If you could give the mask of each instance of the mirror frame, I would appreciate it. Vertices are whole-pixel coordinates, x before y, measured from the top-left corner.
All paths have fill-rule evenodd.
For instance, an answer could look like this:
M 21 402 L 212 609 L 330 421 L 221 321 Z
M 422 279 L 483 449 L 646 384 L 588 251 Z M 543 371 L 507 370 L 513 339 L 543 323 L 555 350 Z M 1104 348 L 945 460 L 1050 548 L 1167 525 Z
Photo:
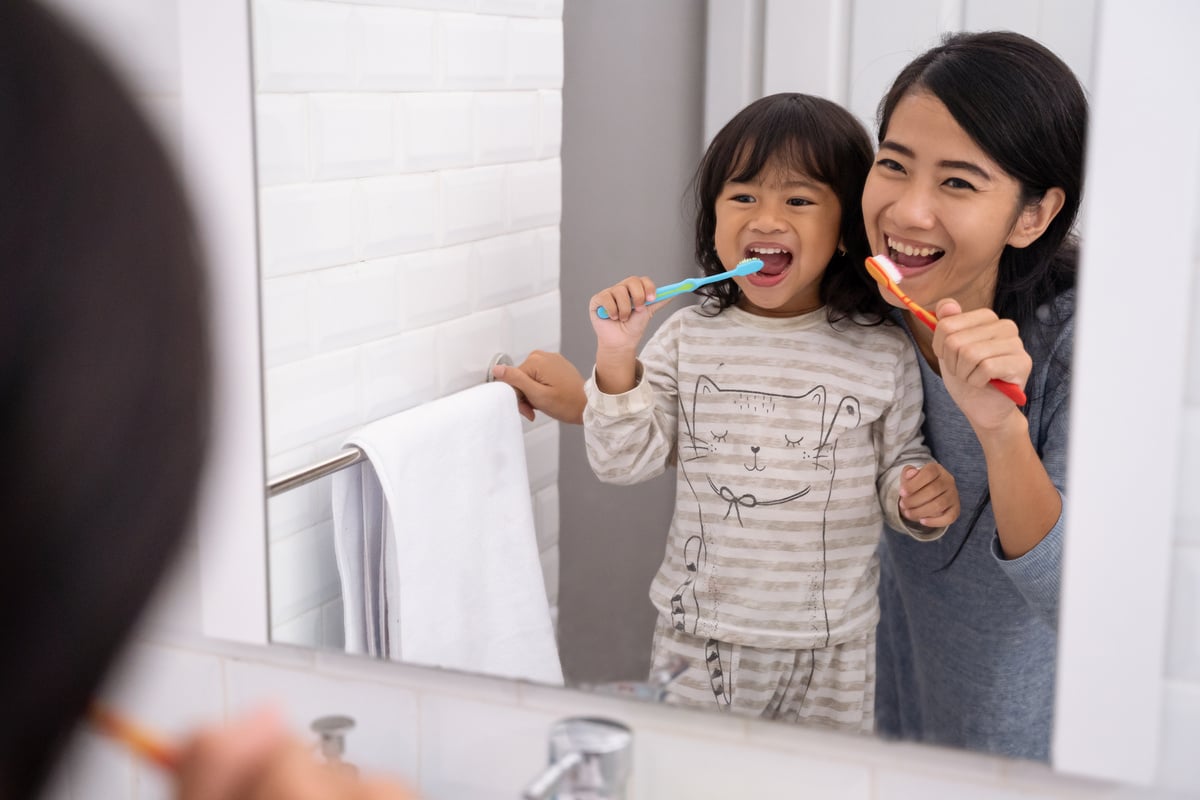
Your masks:
M 1152 0 L 1150 8 L 1103 4 L 1097 8 L 1096 79 L 1089 143 L 1089 192 L 1084 209 L 1085 269 L 1081 271 L 1077 339 L 1070 467 L 1073 483 L 1097 487 L 1087 496 L 1075 491 L 1066 502 L 1072 532 L 1065 555 L 1052 766 L 1059 771 L 1136 784 L 1152 783 L 1157 769 L 1163 685 L 1170 542 L 1176 504 L 1176 486 L 1142 464 L 1176 465 L 1181 424 L 1191 262 L 1179 255 L 1196 250 L 1192 237 L 1200 180 L 1194 148 L 1175 162 L 1176 180 L 1156 183 L 1154 203 L 1132 204 L 1125 198 L 1146 188 L 1124 146 L 1134 135 L 1150 151 L 1179 153 L 1179 143 L 1200 139 L 1200 99 L 1170 95 L 1169 87 L 1129 81 L 1127 75 L 1198 74 L 1200 62 L 1189 37 L 1200 28 L 1200 8 Z M 213 305 L 219 385 L 214 452 L 200 512 L 202 631 L 213 638 L 266 645 L 268 625 L 261 354 L 239 342 L 259 339 L 249 7 L 246 0 L 182 0 L 184 112 L 190 178 L 214 263 Z M 1129 289 L 1104 275 L 1123 275 L 1128 230 L 1154 230 L 1151 241 L 1138 241 L 1139 277 L 1151 286 L 1180 286 L 1180 291 L 1154 294 L 1154 360 L 1127 334 L 1136 320 L 1115 319 L 1112 310 L 1126 307 Z M 1155 436 L 1121 437 L 1121 461 L 1136 468 L 1119 472 L 1120 492 L 1105 492 L 1113 477 L 1113 434 L 1144 428 L 1144 406 L 1127 402 L 1112 389 L 1119 386 L 1137 385 L 1140 395 L 1168 399 L 1157 409 Z M 764 14 L 763 0 L 722 0 L 720 16 Z M 1114 659 L 1114 631 L 1136 631 L 1137 648 L 1123 647 Z M 1137 520 L 1138 564 L 1131 563 L 1128 520 Z M 1137 592 L 1116 593 L 1112 587 L 1136 586 Z

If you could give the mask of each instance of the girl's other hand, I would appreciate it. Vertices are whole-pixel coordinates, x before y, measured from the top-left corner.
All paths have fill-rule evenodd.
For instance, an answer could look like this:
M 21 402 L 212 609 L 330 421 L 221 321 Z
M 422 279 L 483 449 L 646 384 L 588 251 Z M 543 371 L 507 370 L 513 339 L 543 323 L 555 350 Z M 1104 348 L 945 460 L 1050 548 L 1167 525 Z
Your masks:
M 1002 428 L 1014 412 L 1020 415 L 1020 410 L 1008 397 L 989 385 L 989 380 L 998 379 L 1024 387 L 1032 370 L 1032 359 L 1025 348 L 1014 321 L 999 318 L 991 308 L 982 308 L 964 312 L 954 299 L 944 299 L 938 302 L 935 312 L 939 320 L 934 334 L 933 349 L 939 361 L 941 375 L 949 393 L 979 435 Z
M 901 475 L 899 508 L 902 516 L 908 520 L 930 528 L 938 528 L 950 525 L 958 518 L 960 511 L 960 502 L 955 480 L 951 474 L 937 462 L 932 461 L 919 468 L 910 465 L 904 468 Z
M 224 727 L 200 730 L 182 746 L 176 780 L 177 800 L 416 800 L 416 795 L 398 784 L 377 780 L 365 780 L 318 760 L 311 748 L 288 735 L 275 715 L 269 712 L 259 712 Z
M 535 418 L 535 410 L 539 410 L 553 418 L 562 422 L 581 424 L 586 400 L 583 375 L 560 353 L 533 351 L 518 367 L 499 365 L 493 368 L 493 374 L 496 379 L 507 383 L 516 390 L 519 412 L 531 421 Z

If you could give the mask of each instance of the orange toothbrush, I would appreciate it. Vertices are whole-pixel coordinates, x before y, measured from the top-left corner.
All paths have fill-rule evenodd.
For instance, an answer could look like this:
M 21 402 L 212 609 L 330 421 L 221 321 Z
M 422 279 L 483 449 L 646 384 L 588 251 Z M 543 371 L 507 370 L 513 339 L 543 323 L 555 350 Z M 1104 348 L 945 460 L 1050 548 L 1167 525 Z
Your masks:
M 137 754 L 165 769 L 173 772 L 178 768 L 179 755 L 175 749 L 165 743 L 157 736 L 115 712 L 99 704 L 94 704 L 89 710 L 89 717 L 94 725 L 101 731 L 120 741 Z
M 937 317 L 914 301 L 903 292 L 898 285 L 902 277 L 898 269 L 890 259 L 883 255 L 876 255 L 867 258 L 865 262 L 867 270 L 880 286 L 887 289 L 896 297 L 919 319 L 932 331 L 936 329 Z M 1022 389 L 1014 383 L 992 378 L 989 383 L 1012 400 L 1018 406 L 1025 406 L 1026 396 Z

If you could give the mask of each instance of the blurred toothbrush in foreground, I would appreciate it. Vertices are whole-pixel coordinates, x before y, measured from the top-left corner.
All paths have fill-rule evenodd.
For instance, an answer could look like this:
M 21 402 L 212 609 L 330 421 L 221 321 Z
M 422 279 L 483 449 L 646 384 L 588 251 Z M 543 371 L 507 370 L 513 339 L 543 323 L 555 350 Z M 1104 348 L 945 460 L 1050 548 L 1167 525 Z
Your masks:
M 743 276 L 755 273 L 763 269 L 764 263 L 760 258 L 742 260 L 735 268 L 718 275 L 713 275 L 700 278 L 691 278 L 656 289 L 654 298 L 647 301 L 646 306 L 680 294 L 692 292 L 702 286 L 738 276 Z M 597 316 L 601 319 L 610 319 L 605 307 L 601 306 L 596 309 Z
M 937 317 L 914 301 L 899 287 L 902 276 L 899 270 L 889 258 L 883 255 L 876 255 L 867 258 L 865 263 L 868 271 L 878 284 L 889 291 L 932 331 L 936 329 Z M 989 383 L 1019 406 L 1024 406 L 1026 402 L 1026 395 L 1020 387 L 1013 383 L 992 378 Z

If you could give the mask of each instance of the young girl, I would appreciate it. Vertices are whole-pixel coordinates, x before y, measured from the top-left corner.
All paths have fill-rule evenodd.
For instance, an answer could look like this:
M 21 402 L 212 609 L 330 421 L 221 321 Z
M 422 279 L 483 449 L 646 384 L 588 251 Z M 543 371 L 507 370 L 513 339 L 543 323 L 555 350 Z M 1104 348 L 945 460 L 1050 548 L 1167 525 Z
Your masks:
M 660 615 L 652 658 L 656 669 L 681 654 L 691 665 L 669 688 L 670 701 L 856 730 L 871 730 L 873 719 L 879 535 L 882 519 L 918 540 L 935 540 L 958 515 L 957 493 L 952 476 L 931 460 L 920 434 L 922 391 L 913 350 L 900 328 L 884 322 L 886 307 L 861 266 L 867 247 L 857 202 L 873 156 L 866 132 L 849 113 L 829 101 L 798 94 L 779 94 L 756 101 L 733 118 L 714 138 L 695 176 L 697 256 L 706 274 L 719 274 L 752 257 L 765 262 L 759 273 L 709 285 L 705 303 L 675 313 L 635 357 L 649 319 L 663 304 L 646 305 L 655 288 L 648 278 L 631 277 L 591 298 L 590 313 L 598 342 L 595 373 L 586 386 L 585 435 L 590 463 L 600 479 L 619 484 L 646 480 L 677 463 L 676 504 L 664 559 L 649 592 Z M 597 307 L 604 306 L 611 319 L 596 318 Z

